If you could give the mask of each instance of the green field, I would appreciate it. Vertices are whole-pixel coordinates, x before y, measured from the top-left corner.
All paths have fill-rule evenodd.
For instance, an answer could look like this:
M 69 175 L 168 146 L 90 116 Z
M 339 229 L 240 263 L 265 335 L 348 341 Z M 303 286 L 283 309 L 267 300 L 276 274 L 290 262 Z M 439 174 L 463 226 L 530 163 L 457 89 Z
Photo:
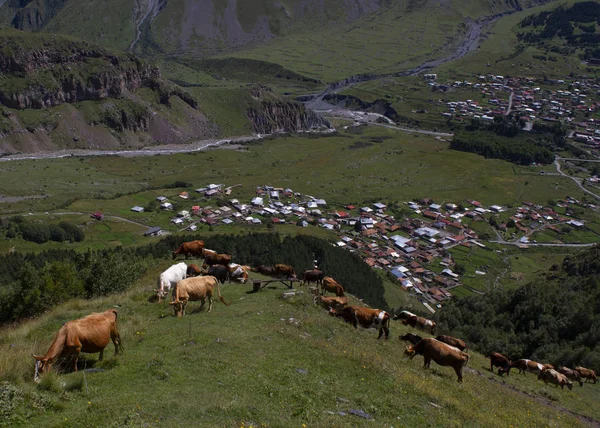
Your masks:
M 421 356 L 410 361 L 402 357 L 404 346 L 396 337 L 410 330 L 393 321 L 390 341 L 377 341 L 374 330 L 355 329 L 316 307 L 307 293 L 289 300 L 281 300 L 282 286 L 248 295 L 249 286 L 225 285 L 221 291 L 231 307 L 216 302 L 212 313 L 192 313 L 199 303 L 190 302 L 188 315 L 180 319 L 172 317 L 168 304 L 147 303 L 157 273 L 170 263 L 165 261 L 127 293 L 92 301 L 73 301 L 38 319 L 0 333 L 0 344 L 7 349 L 0 356 L 0 378 L 11 382 L 0 384 L 3 394 L 17 399 L 1 401 L 4 422 L 37 426 L 180 426 L 184 425 L 221 426 L 407 426 L 577 426 L 582 423 L 554 405 L 598 419 L 598 388 L 588 385 L 564 391 L 537 381 L 533 375 L 521 376 L 514 372 L 508 379 L 489 372 L 489 361 L 471 350 L 472 357 L 464 373 L 464 384 L 458 385 L 453 370 L 432 364 L 431 370 L 423 369 Z M 112 344 L 108 345 L 104 363 L 95 363 L 96 356 L 87 357 L 86 367 L 100 368 L 102 372 L 46 376 L 38 387 L 33 382 L 33 353 L 45 353 L 53 334 L 65 321 L 108 308 L 118 305 L 120 331 L 125 347 L 125 355 L 112 358 Z M 374 421 L 350 414 L 351 409 L 366 411 Z

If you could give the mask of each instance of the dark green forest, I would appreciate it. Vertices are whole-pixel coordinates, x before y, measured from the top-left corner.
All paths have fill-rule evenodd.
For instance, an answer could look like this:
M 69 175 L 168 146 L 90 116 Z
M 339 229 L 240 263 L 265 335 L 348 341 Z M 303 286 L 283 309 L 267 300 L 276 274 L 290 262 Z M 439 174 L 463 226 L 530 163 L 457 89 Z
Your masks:
M 578 2 L 568 8 L 561 6 L 552 11 L 543 12 L 526 17 L 520 24 L 521 28 L 534 30 L 532 31 L 519 33 L 518 37 L 522 42 L 541 44 L 556 37 L 565 41 L 567 45 L 575 49 L 584 49 L 583 58 L 587 59 L 600 57 L 600 34 L 597 30 L 597 25 L 600 25 L 600 4 L 594 1 Z
M 14 216 L 0 219 L 0 236 L 10 239 L 21 237 L 24 240 L 41 244 L 49 241 L 62 242 L 82 242 L 85 238 L 85 234 L 81 228 L 74 224 L 69 222 L 63 221 L 57 224 L 48 224 L 44 222 L 30 221 L 22 216 Z
M 250 265 L 285 263 L 293 265 L 298 275 L 314 266 L 314 259 L 323 271 L 343 284 L 347 291 L 359 296 L 374 307 L 387 308 L 384 297 L 384 290 L 381 278 L 356 255 L 332 245 L 328 242 L 317 238 L 302 236 L 281 238 L 278 234 L 256 233 L 245 235 L 219 235 L 210 237 L 196 236 L 169 236 L 155 243 L 135 248 L 120 248 L 81 252 L 71 250 L 49 250 L 36 254 L 15 252 L 0 257 L 0 315 L 0 323 L 12 322 L 24 318 L 38 315 L 58 304 L 74 298 L 92 298 L 126 290 L 152 267 L 158 259 L 171 259 L 171 252 L 183 242 L 195 239 L 204 239 L 208 248 L 230 254 L 235 262 Z
M 565 258 L 562 266 L 554 266 L 551 270 L 534 281 L 515 290 L 498 289 L 485 295 L 452 300 L 436 316 L 442 330 L 451 332 L 453 336 L 461 337 L 482 353 L 499 352 L 514 360 L 521 358 L 529 358 L 540 362 L 571 366 L 580 365 L 600 370 L 600 245 Z

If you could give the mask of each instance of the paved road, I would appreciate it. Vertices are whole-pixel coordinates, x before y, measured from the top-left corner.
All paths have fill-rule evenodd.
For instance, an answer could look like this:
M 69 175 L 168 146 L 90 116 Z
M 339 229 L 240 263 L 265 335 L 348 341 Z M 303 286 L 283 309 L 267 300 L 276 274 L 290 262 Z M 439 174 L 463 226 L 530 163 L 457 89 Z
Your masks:
M 576 177 L 570 176 L 563 172 L 562 172 L 559 161 L 559 158 L 556 158 L 554 163 L 556 167 L 558 173 L 563 176 L 571 179 L 578 185 L 580 189 L 586 193 L 591 195 L 600 200 L 600 196 L 590 191 L 582 185 L 581 179 Z
M 56 215 L 60 216 L 65 215 L 92 215 L 92 213 L 74 212 L 50 212 L 46 213 L 23 213 L 19 215 L 26 216 L 35 216 Z M 151 226 L 132 220 L 125 218 L 117 216 L 109 215 L 104 215 L 104 219 L 110 219 L 129 223 L 137 225 L 146 228 L 150 228 Z M 15 214 L 11 214 L 12 217 Z
M 507 111 L 505 112 L 505 116 L 507 116 L 510 114 L 512 107 L 514 93 L 512 90 L 509 97 L 509 101 Z

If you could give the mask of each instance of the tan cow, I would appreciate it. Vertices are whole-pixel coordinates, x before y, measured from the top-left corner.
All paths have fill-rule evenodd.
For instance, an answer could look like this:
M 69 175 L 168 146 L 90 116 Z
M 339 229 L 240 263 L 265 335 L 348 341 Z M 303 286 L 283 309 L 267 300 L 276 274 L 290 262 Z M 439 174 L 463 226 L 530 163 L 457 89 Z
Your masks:
M 177 250 L 173 251 L 172 256 L 173 254 L 173 261 L 178 255 L 183 254 L 186 259 L 190 256 L 194 256 L 198 258 L 202 257 L 205 243 L 201 240 L 196 240 L 182 243 Z
M 204 307 L 207 298 L 209 302 L 209 307 L 208 312 L 211 312 L 213 302 L 212 295 L 215 287 L 217 288 L 218 294 L 221 301 L 227 306 L 230 306 L 221 295 L 218 279 L 212 276 L 197 277 L 187 278 L 179 281 L 173 289 L 172 295 L 173 301 L 168 303 L 173 306 L 174 314 L 178 317 L 185 315 L 185 311 L 188 301 L 201 301 L 200 312 Z
M 430 368 L 431 359 L 441 366 L 451 366 L 455 371 L 458 378 L 458 382 L 462 382 L 462 368 L 468 363 L 470 356 L 456 348 L 432 338 L 424 338 L 415 345 L 409 345 L 404 354 L 412 358 L 417 355 L 424 355 L 424 368 Z
M 316 295 L 314 298 L 315 303 L 321 306 L 328 311 L 332 309 L 336 311 L 343 309 L 347 305 L 348 301 L 347 297 L 328 297 Z
M 579 366 L 575 367 L 575 369 L 580 374 L 581 378 L 587 379 L 584 381 L 587 382 L 593 382 L 594 384 L 597 382 L 597 378 L 596 374 L 594 370 L 589 369 Z
M 553 369 L 548 369 L 542 371 L 538 376 L 538 380 L 543 380 L 547 384 L 549 382 L 554 384 L 558 387 L 559 385 L 563 390 L 565 385 L 572 391 L 573 384 L 564 374 L 560 373 Z
M 402 324 L 410 326 L 414 328 L 418 328 L 422 330 L 429 330 L 433 334 L 434 334 L 436 323 L 428 319 L 414 315 L 416 316 L 411 316 L 404 320 Z
M 372 309 L 359 306 L 347 306 L 339 310 L 330 309 L 330 314 L 337 317 L 341 317 L 346 322 L 352 324 L 356 329 L 359 325 L 362 327 L 367 329 L 372 328 L 377 329 L 379 332 L 378 340 L 385 332 L 385 340 L 388 340 L 389 336 L 390 317 L 388 313 L 382 310 L 376 309 Z
M 530 372 L 539 375 L 544 369 L 544 365 L 540 363 L 527 359 L 519 359 L 519 360 L 511 362 L 511 367 L 516 367 L 519 371 L 519 372 L 526 376 L 526 372 Z
M 51 370 L 52 365 L 59 359 L 74 358 L 74 371 L 77 371 L 77 364 L 80 353 L 100 353 L 99 360 L 103 360 L 103 351 L 111 339 L 115 347 L 115 356 L 123 350 L 117 326 L 117 311 L 112 308 L 102 313 L 93 313 L 83 318 L 66 322 L 57 333 L 53 342 L 44 356 L 33 355 L 36 361 L 34 381 L 39 382 L 40 375 Z
M 335 281 L 333 278 L 327 276 L 323 278 L 322 285 L 322 290 L 321 294 L 324 295 L 326 291 L 334 294 L 339 297 L 345 297 L 343 286 Z
M 582 386 L 583 388 L 583 382 L 580 375 L 578 371 L 569 368 L 564 366 L 560 366 L 562 367 L 559 367 L 558 372 L 566 376 L 569 380 L 578 382 L 581 388 Z

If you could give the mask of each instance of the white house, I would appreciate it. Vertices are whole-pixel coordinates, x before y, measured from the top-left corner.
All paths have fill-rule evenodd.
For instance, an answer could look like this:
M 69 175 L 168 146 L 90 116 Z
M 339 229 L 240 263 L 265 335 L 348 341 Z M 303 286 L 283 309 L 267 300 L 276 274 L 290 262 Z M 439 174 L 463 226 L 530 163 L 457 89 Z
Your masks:
M 183 224 L 183 219 L 181 218 L 175 218 L 171 220 L 172 223 L 176 225 L 179 225 Z
M 166 210 L 171 210 L 173 209 L 173 205 L 169 202 L 163 202 L 160 206 L 161 209 Z
M 131 211 L 139 213 L 144 212 L 144 208 L 139 206 L 135 206 L 131 208 Z
M 256 197 L 252 199 L 251 204 L 255 206 L 263 206 L 264 204 L 263 198 L 261 197 Z

